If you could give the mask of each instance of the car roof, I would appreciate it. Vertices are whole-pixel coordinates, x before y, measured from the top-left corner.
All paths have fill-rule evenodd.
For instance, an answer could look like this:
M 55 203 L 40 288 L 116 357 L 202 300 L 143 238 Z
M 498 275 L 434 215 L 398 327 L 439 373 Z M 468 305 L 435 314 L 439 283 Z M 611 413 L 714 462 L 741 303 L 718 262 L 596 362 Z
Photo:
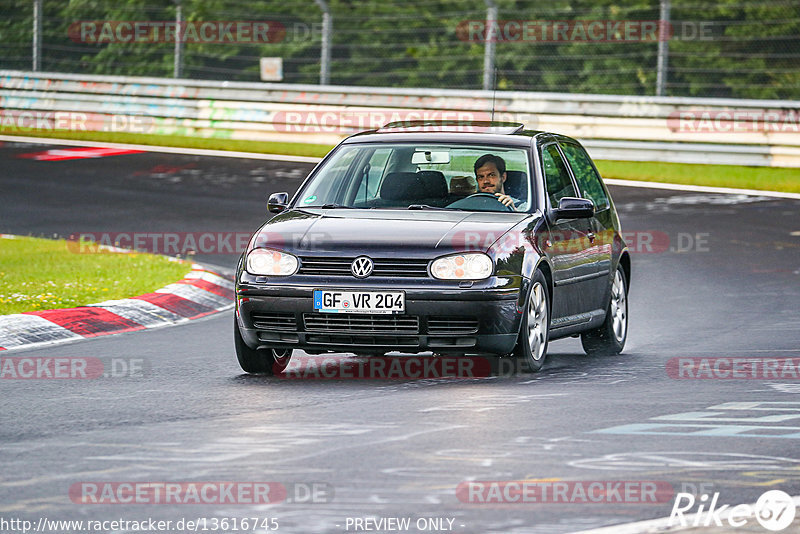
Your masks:
M 376 130 L 372 130 L 352 135 L 345 140 L 342 144 L 383 143 L 399 143 L 403 142 L 432 143 L 490 144 L 529 147 L 532 143 L 531 135 L 509 134 L 499 134 L 452 132 L 404 132 L 382 133 Z
M 539 144 L 556 139 L 577 142 L 566 136 L 538 130 L 526 130 L 521 123 L 481 121 L 454 121 L 407 121 L 387 124 L 383 127 L 354 134 L 344 140 L 342 144 L 383 143 L 398 143 L 402 142 L 421 143 L 445 143 L 490 144 L 525 147 L 529 147 L 533 144 Z

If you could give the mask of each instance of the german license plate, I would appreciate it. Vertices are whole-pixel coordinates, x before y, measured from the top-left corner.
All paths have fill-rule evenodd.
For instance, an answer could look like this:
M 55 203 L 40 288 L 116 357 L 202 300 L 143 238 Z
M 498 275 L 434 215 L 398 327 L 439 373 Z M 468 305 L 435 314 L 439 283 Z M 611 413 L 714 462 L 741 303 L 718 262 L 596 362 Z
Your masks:
M 324 313 L 359 313 L 382 314 L 399 314 L 405 312 L 405 296 L 403 292 L 391 291 L 359 291 L 337 290 L 314 290 L 314 310 Z

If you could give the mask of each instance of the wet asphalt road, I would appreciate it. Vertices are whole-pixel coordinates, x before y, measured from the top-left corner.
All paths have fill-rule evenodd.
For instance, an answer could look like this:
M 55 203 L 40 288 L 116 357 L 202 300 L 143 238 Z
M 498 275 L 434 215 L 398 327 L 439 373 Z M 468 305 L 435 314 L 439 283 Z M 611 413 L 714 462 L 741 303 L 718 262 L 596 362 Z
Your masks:
M 354 532 L 355 518 L 411 518 L 411 533 L 417 519 L 445 518 L 442 529 L 426 527 L 428 532 L 565 532 L 670 515 L 676 491 L 699 489 L 719 494 L 719 503 L 753 503 L 769 487 L 800 495 L 800 380 L 785 373 L 782 379 L 680 380 L 669 377 L 666 364 L 672 357 L 800 358 L 800 201 L 620 187 L 611 188 L 624 227 L 634 244 L 629 341 L 623 355 L 589 359 L 574 338 L 553 342 L 545 369 L 537 375 L 505 373 L 487 378 L 454 380 L 292 380 L 241 375 L 233 352 L 230 312 L 175 327 L 113 336 L 35 350 L 15 351 L 14 356 L 91 356 L 145 369 L 133 376 L 87 380 L 0 380 L 0 459 L 0 518 L 121 519 L 276 518 L 280 532 Z M 294 190 L 312 165 L 292 163 L 145 153 L 88 160 L 37 161 L 16 156 L 52 147 L 7 144 L 0 149 L 0 233 L 67 236 L 79 232 L 251 232 L 265 217 L 265 199 L 271 191 Z M 69 490 L 82 482 L 195 482 L 199 481 L 278 482 L 290 489 L 287 501 L 269 504 L 75 504 Z M 466 481 L 554 480 L 559 481 L 658 481 L 672 489 L 651 502 L 524 504 L 462 502 L 456 489 Z M 232 269 L 237 254 L 199 254 L 197 260 Z

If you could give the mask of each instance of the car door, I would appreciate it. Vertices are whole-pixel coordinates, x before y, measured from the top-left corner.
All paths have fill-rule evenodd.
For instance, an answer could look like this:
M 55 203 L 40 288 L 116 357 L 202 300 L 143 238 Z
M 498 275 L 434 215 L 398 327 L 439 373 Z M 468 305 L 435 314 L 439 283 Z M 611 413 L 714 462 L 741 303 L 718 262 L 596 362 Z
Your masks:
M 596 270 L 588 251 L 591 245 L 589 241 L 590 219 L 565 219 L 555 220 L 555 211 L 561 198 L 579 196 L 577 189 L 563 156 L 556 143 L 553 142 L 540 147 L 540 156 L 545 184 L 549 231 L 549 239 L 541 247 L 553 266 L 554 293 L 552 307 L 552 327 L 556 328 L 584 322 L 589 320 L 588 312 L 592 310 L 598 298 L 593 294 L 595 284 Z
M 595 166 L 586 151 L 576 142 L 561 140 L 559 144 L 576 181 L 580 196 L 593 202 L 595 206 L 595 213 L 592 219 L 588 219 L 590 243 L 587 253 L 592 259 L 594 270 L 597 276 L 592 283 L 592 293 L 596 298 L 592 305 L 592 309 L 604 309 L 612 262 L 612 249 L 614 234 L 611 206 L 607 195 Z

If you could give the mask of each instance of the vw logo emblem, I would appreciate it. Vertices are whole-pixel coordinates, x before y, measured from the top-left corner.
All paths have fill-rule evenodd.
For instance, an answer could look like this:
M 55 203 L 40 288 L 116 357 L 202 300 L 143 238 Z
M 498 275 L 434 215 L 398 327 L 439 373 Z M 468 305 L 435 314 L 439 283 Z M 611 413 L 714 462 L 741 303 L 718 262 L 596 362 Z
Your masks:
M 372 260 L 366 256 L 360 256 L 353 261 L 351 265 L 351 271 L 354 277 L 359 278 L 366 278 L 372 274 L 374 265 Z

